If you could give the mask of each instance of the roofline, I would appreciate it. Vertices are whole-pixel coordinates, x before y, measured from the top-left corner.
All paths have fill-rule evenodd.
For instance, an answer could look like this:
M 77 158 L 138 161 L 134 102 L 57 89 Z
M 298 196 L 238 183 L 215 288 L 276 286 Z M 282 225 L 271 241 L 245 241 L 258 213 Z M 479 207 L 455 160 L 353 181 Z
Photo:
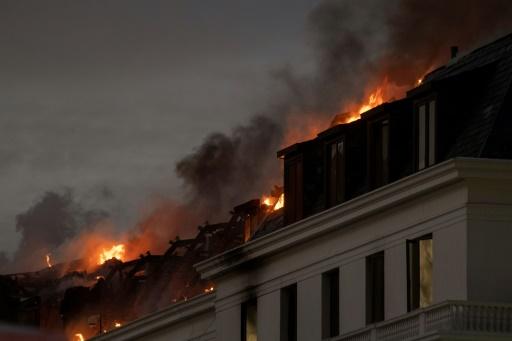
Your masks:
M 194 266 L 203 279 L 213 279 L 231 271 L 243 264 L 256 259 L 262 259 L 283 251 L 296 245 L 306 242 L 347 225 L 423 195 L 439 188 L 460 182 L 468 178 L 493 178 L 512 179 L 512 160 L 483 159 L 469 158 L 454 158 L 441 163 L 355 198 L 332 208 L 311 216 L 216 256 L 199 263 Z

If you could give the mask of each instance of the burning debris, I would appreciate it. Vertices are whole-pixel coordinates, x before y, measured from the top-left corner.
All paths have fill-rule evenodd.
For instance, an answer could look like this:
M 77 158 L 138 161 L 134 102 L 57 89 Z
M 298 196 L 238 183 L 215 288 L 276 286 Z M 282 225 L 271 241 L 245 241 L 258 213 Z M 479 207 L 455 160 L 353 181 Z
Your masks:
M 253 237 L 256 231 L 265 229 L 265 225 L 272 221 L 269 217 L 282 214 L 279 208 L 283 199 L 282 188 L 276 187 L 268 198 L 272 205 L 267 205 L 259 200 L 253 200 L 234 208 L 229 221 L 217 224 L 206 224 L 199 226 L 197 235 L 190 239 L 182 239 L 178 237 L 171 241 L 167 251 L 161 255 L 152 255 L 149 251 L 132 260 L 126 260 L 127 245 L 113 243 L 111 247 L 100 248 L 96 256 L 97 264 L 93 267 L 88 259 L 77 260 L 69 263 L 50 264 L 45 269 L 34 272 L 13 274 L 0 276 L 0 293 L 12 301 L 8 305 L 8 314 L 18 316 L 18 322 L 35 325 L 48 329 L 56 330 L 63 329 L 71 339 L 87 338 L 122 326 L 122 321 L 130 321 L 171 304 L 202 294 L 208 294 L 216 290 L 213 283 L 202 280 L 194 268 L 194 264 L 239 245 Z

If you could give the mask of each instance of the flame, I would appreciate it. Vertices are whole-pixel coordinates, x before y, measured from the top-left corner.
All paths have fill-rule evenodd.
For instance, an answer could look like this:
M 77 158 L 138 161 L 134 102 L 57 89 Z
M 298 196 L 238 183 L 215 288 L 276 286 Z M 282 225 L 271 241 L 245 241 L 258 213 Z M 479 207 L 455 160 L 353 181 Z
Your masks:
M 206 288 L 204 289 L 204 293 L 209 293 L 214 291 L 214 287 L 212 286 L 208 288 Z
M 370 94 L 368 98 L 366 103 L 362 104 L 358 111 L 359 115 L 375 107 L 380 105 L 384 102 L 383 95 L 383 89 L 382 87 L 378 87 L 375 91 Z
M 388 91 L 387 86 L 387 82 L 385 79 L 382 84 L 373 90 L 368 92 L 367 99 L 363 103 L 350 105 L 344 108 L 343 113 L 336 114 L 331 122 L 331 127 L 341 124 L 346 124 L 360 119 L 362 113 L 368 111 L 377 106 L 381 105 L 384 101 L 385 95 L 384 96 L 385 91 Z
M 76 333 L 75 335 L 74 333 L 75 339 L 77 341 L 84 341 L 84 338 L 82 334 L 80 333 Z
M 269 196 L 263 196 L 261 199 L 262 205 L 266 206 L 269 210 L 274 211 L 278 210 L 284 206 L 284 193 L 280 193 L 279 197 Z
M 423 83 L 423 79 L 421 78 L 420 77 L 417 81 L 417 86 L 421 85 Z
M 262 199 L 262 204 L 266 206 L 272 206 L 272 201 L 270 197 L 268 197 L 264 196 Z
M 122 260 L 124 259 L 125 251 L 125 245 L 123 244 L 116 244 L 118 245 L 113 245 L 109 250 L 103 248 L 103 249 L 99 256 L 98 264 L 100 265 L 104 263 L 108 260 L 115 258 L 115 259 Z
M 46 255 L 46 261 L 48 268 L 51 268 L 52 266 L 50 256 L 52 255 L 49 253 L 47 254 Z
M 275 204 L 273 210 L 275 211 L 284 207 L 284 193 L 282 193 L 279 197 L 279 198 Z
M 115 322 L 114 325 L 115 328 L 118 328 L 122 326 L 123 325 L 119 322 Z

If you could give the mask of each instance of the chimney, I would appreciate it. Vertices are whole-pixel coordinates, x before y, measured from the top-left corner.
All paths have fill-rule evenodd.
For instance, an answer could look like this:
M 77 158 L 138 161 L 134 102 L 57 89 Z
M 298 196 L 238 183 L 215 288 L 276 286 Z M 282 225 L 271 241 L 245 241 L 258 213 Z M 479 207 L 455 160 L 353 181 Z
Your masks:
M 451 49 L 451 59 L 453 59 L 457 57 L 458 51 L 458 49 L 459 51 L 458 46 L 452 46 Z

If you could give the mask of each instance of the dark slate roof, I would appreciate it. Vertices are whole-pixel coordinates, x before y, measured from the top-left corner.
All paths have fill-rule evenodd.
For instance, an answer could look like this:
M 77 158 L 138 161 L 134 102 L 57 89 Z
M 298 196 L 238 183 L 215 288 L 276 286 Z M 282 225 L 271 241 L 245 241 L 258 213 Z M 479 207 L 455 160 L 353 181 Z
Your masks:
M 467 119 L 461 122 L 464 126 L 447 157 L 463 156 L 470 157 L 482 157 L 511 158 L 510 141 L 503 141 L 511 132 L 504 131 L 504 128 L 510 127 L 510 103 L 510 88 L 512 80 L 512 33 L 504 37 L 477 49 L 466 55 L 453 59 L 446 65 L 432 72 L 425 78 L 424 83 L 441 81 L 488 66 L 494 66 L 489 68 L 490 76 L 482 87 L 482 92 L 471 112 L 467 113 Z

